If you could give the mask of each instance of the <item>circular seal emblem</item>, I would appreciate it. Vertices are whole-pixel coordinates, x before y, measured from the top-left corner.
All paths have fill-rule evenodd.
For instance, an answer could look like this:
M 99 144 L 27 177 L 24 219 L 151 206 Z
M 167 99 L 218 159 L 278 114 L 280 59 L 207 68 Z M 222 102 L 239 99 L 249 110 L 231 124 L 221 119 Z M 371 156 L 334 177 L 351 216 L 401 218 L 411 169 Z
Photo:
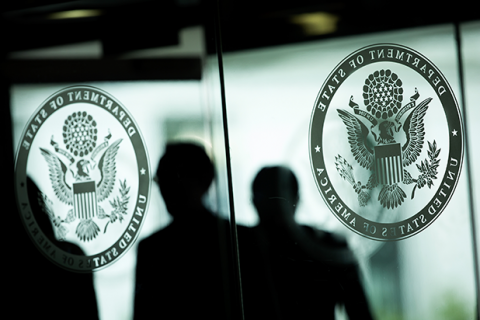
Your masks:
M 27 232 L 36 246 L 49 260 L 66 269 L 78 272 L 87 272 L 105 268 L 117 260 L 132 246 L 138 235 L 147 211 L 150 186 L 150 168 L 145 144 L 139 129 L 129 112 L 119 101 L 109 94 L 97 88 L 89 86 L 73 86 L 62 89 L 46 99 L 30 118 L 23 132 L 17 151 L 15 173 L 15 191 L 21 217 Z
M 362 48 L 346 57 L 330 74 L 319 91 L 311 117 L 309 139 L 309 150 L 312 169 L 319 192 L 334 215 L 351 230 L 367 238 L 386 241 L 403 239 L 415 235 L 433 223 L 445 208 L 452 196 L 458 181 L 463 159 L 463 129 L 458 105 L 452 90 L 444 76 L 433 63 L 419 53 L 407 47 L 394 44 L 378 44 Z

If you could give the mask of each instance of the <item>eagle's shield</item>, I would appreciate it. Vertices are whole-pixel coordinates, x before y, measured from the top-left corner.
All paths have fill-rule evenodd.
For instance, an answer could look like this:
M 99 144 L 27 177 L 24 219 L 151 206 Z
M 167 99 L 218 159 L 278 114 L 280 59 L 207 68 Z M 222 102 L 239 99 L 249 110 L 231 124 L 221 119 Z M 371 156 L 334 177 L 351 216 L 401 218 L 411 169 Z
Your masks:
M 97 207 L 96 188 L 95 181 L 87 181 L 83 182 L 78 182 L 73 184 L 73 195 L 74 213 L 77 218 L 82 219 L 90 219 L 97 216 Z
M 398 183 L 403 181 L 403 175 L 402 152 L 400 144 L 400 143 L 381 145 L 375 147 L 375 164 L 377 180 L 379 184 L 393 184 Z

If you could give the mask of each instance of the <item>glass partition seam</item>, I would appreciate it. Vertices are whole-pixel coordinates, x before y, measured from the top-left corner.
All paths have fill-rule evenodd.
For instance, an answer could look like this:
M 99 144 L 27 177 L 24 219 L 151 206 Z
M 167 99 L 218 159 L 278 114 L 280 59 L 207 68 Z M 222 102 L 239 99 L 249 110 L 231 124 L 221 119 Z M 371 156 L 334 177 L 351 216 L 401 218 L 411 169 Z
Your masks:
M 480 319 L 480 309 L 478 303 L 480 292 L 479 258 L 477 249 L 478 245 L 477 241 L 475 225 L 475 210 L 473 198 L 473 187 L 472 176 L 470 173 L 470 163 L 471 165 L 469 154 L 469 137 L 467 127 L 467 121 L 464 121 L 464 142 L 466 147 L 464 153 L 464 158 L 467 176 L 468 194 L 468 198 L 470 210 L 472 241 L 474 268 L 475 286 L 477 302 L 477 306 L 476 311 L 477 315 L 477 319 Z M 460 104 L 464 119 L 467 119 L 467 112 L 465 94 L 463 65 L 462 52 L 462 46 L 459 22 L 458 21 L 454 23 L 456 46 L 458 63 L 458 67 L 460 87 Z
M 220 1 L 218 0 L 215 3 L 215 14 L 214 18 L 215 26 L 214 30 L 215 34 L 215 43 L 218 60 L 220 87 L 221 95 L 222 113 L 224 133 L 225 152 L 226 160 L 227 182 L 229 197 L 230 215 L 231 233 L 233 253 L 233 260 L 235 267 L 234 273 L 236 280 L 236 294 L 238 295 L 239 311 L 239 315 L 240 319 L 244 319 L 242 293 L 240 268 L 239 261 L 238 242 L 235 216 L 233 190 L 229 140 L 228 129 L 226 104 L 225 87 L 223 67 L 221 29 L 221 24 L 220 19 L 221 15 L 220 8 Z

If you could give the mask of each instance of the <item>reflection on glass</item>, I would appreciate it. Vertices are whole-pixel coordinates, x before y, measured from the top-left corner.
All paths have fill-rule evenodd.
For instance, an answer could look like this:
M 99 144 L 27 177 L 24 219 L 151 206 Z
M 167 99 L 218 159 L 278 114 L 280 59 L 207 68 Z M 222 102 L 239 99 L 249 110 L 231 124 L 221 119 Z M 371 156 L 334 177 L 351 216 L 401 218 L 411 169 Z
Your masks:
M 445 313 L 445 319 L 458 319 L 454 315 L 473 318 L 476 302 L 467 186 L 465 178 L 469 173 L 464 170 L 461 174 L 455 193 L 443 213 L 426 229 L 410 238 L 390 243 L 367 239 L 348 230 L 331 213 L 315 184 L 309 161 L 308 131 L 313 106 L 320 87 L 334 68 L 344 57 L 363 47 L 377 43 L 394 43 L 410 47 L 428 58 L 444 75 L 458 99 L 459 86 L 456 50 L 453 25 L 434 27 L 301 44 L 224 54 L 227 104 L 229 119 L 236 217 L 241 226 L 256 226 L 259 221 L 249 193 L 251 182 L 260 168 L 274 164 L 288 165 L 298 178 L 301 197 L 296 207 L 295 222 L 344 236 L 358 262 L 365 291 L 374 319 L 437 319 Z M 328 127 L 324 133 L 333 172 L 337 175 L 335 185 L 353 191 L 351 204 L 360 206 L 352 187 L 336 173 L 335 156 L 347 154 L 351 150 L 343 150 L 343 143 L 348 141 L 345 125 L 335 109 L 348 109 L 352 92 L 360 91 L 353 99 L 357 104 L 364 99 L 361 92 L 366 76 L 355 72 L 351 77 L 357 77 L 352 86 L 347 84 L 338 105 L 328 117 Z M 430 127 L 430 132 L 441 140 L 448 141 L 445 131 L 445 114 L 438 112 L 439 105 L 431 104 L 425 119 Z M 378 203 L 376 194 L 371 210 L 364 214 L 395 222 L 399 217 L 388 215 L 389 211 Z M 405 100 L 415 95 L 415 88 L 409 85 L 418 81 L 414 74 L 402 76 Z M 424 197 L 430 197 L 434 191 L 416 187 L 414 194 L 415 205 L 421 206 Z M 446 147 L 437 145 L 442 158 L 439 169 L 444 170 L 447 163 Z M 431 92 L 422 90 L 417 104 L 437 94 L 432 88 Z M 239 238 L 241 270 L 246 266 L 242 262 L 242 247 L 248 246 Z M 426 141 L 420 160 L 427 158 L 428 145 Z M 405 193 L 410 200 L 413 190 L 412 183 Z M 432 180 L 436 189 L 441 182 Z M 410 214 L 404 205 L 402 214 Z M 367 176 L 361 178 L 364 184 L 369 180 Z M 413 165 L 411 171 L 418 175 Z
M 173 319 L 192 319 L 203 313 L 210 319 L 222 319 L 226 317 L 223 304 L 222 261 L 218 231 L 222 224 L 224 229 L 227 222 L 218 219 L 202 204 L 202 197 L 208 189 L 214 177 L 214 167 L 202 147 L 189 143 L 172 143 L 167 145 L 165 153 L 159 162 L 156 178 L 167 209 L 174 221 L 166 227 L 138 243 L 138 251 L 136 273 L 135 308 L 134 319 L 150 319 L 154 317 Z
M 368 303 L 360 280 L 356 262 L 343 237 L 304 225 L 300 225 L 295 222 L 295 211 L 299 197 L 298 182 L 292 171 L 284 167 L 266 167 L 261 170 L 254 179 L 252 187 L 252 199 L 260 220 L 258 226 L 252 228 L 238 227 L 242 272 L 242 281 L 244 296 L 244 311 L 247 319 L 263 319 L 273 315 L 279 319 L 306 319 L 311 318 L 334 319 L 337 305 L 343 305 L 350 319 L 372 319 Z
M 202 87 L 199 81 L 190 80 L 186 81 L 152 81 L 94 82 L 88 84 L 102 89 L 116 97 L 126 106 L 140 128 L 144 138 L 152 170 L 156 170 L 156 166 L 167 141 L 177 141 L 187 139 L 203 143 L 208 147 L 210 139 L 206 133 L 201 95 Z M 98 313 L 102 319 L 116 319 L 133 316 L 133 303 L 135 276 L 136 247 L 132 247 L 121 259 L 104 270 L 95 273 L 93 277 L 98 305 Z M 16 150 L 27 121 L 42 102 L 53 93 L 68 85 L 62 84 L 18 84 L 11 87 L 11 106 L 13 135 L 14 139 L 13 144 Z M 152 185 L 149 207 L 139 240 L 170 224 L 171 218 L 166 209 L 158 188 Z M 41 166 L 37 173 L 46 174 L 45 183 L 49 184 L 48 166 L 40 153 L 40 161 L 34 165 Z M 207 197 L 205 202 L 211 207 L 211 197 Z M 122 175 L 130 174 L 129 170 L 122 169 Z M 49 147 L 50 135 L 44 141 Z M 115 225 L 109 224 L 107 228 L 107 232 Z M 116 225 L 125 225 L 117 220 Z M 100 232 L 104 232 L 105 224 Z M 118 161 L 123 161 L 119 155 Z M 103 119 L 98 119 L 100 124 Z
M 55 291 L 51 294 L 36 295 L 35 301 L 30 302 L 30 306 L 39 306 L 48 305 L 55 301 L 55 313 L 50 315 L 50 319 L 61 319 L 71 313 L 72 301 L 82 301 L 82 307 L 77 310 L 76 316 L 80 318 L 89 319 L 94 319 L 98 318 L 97 296 L 94 287 L 93 274 L 77 274 L 57 267 L 42 257 L 38 256 L 41 260 L 27 268 L 33 268 L 43 277 L 35 277 L 36 272 L 26 272 L 22 280 L 38 288 L 54 288 L 63 294 L 57 296 Z M 31 212 L 47 239 L 42 240 L 45 242 L 49 241 L 68 254 L 83 255 L 84 253 L 80 247 L 69 242 L 57 241 L 57 236 L 54 231 L 55 225 L 52 220 L 52 213 L 46 210 L 44 206 L 44 200 L 38 187 L 33 180 L 27 177 L 28 196 L 31 206 Z M 37 253 L 30 254 L 30 259 L 34 259 Z M 35 312 L 39 312 L 42 310 L 35 308 Z M 27 314 L 31 311 L 26 310 Z M 55 298 L 51 297 L 55 294 Z

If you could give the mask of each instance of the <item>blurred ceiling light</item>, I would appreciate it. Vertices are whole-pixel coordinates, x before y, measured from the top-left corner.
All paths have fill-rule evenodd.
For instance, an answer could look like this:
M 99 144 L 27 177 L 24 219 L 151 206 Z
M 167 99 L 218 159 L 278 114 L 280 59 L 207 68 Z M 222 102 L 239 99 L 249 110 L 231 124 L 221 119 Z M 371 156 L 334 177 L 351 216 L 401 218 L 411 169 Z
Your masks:
M 300 25 L 306 35 L 321 35 L 335 32 L 337 28 L 337 24 L 339 17 L 333 14 L 328 13 L 324 12 L 315 12 L 313 13 L 299 14 L 291 17 L 290 20 L 292 23 Z
M 102 11 L 101 10 L 93 9 L 85 10 L 87 9 L 83 10 L 73 10 L 57 12 L 51 13 L 47 15 L 47 19 L 55 19 L 53 20 L 62 19 L 67 19 L 82 18 L 93 17 L 102 15 Z

